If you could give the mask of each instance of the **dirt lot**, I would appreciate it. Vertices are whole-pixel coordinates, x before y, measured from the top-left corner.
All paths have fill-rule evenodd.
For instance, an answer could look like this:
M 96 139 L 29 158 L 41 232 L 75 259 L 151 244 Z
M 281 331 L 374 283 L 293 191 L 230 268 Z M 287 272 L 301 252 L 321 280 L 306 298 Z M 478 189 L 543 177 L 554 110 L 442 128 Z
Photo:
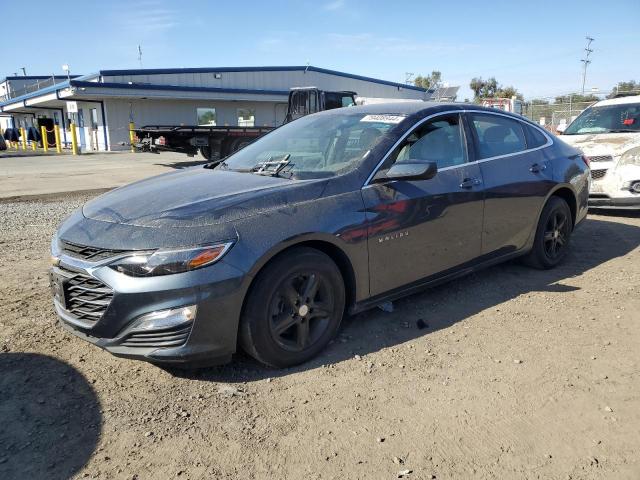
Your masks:
M 47 283 L 49 238 L 62 218 L 88 198 L 70 195 L 38 201 L 0 202 L 0 479 L 122 478 L 127 479 L 263 479 L 392 479 L 404 471 L 409 479 L 517 479 L 639 479 L 640 469 L 640 215 L 591 216 L 574 236 L 572 253 L 564 265 L 553 271 L 533 271 L 512 262 L 397 302 L 394 314 L 374 310 L 345 321 L 339 338 L 314 362 L 284 371 L 269 370 L 240 355 L 230 365 L 191 373 L 171 372 L 143 363 L 118 359 L 63 332 L 56 324 Z M 423 320 L 428 326 L 419 329 L 416 321 Z

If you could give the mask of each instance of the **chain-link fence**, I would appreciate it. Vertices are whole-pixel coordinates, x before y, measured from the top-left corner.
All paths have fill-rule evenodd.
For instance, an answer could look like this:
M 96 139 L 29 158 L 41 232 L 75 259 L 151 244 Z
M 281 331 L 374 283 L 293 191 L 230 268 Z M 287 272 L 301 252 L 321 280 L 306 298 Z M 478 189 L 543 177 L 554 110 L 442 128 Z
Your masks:
M 583 111 L 595 102 L 565 102 L 567 103 L 544 104 L 526 103 L 523 108 L 523 115 L 527 117 L 533 121 L 551 132 L 556 133 L 560 125 L 568 125 Z

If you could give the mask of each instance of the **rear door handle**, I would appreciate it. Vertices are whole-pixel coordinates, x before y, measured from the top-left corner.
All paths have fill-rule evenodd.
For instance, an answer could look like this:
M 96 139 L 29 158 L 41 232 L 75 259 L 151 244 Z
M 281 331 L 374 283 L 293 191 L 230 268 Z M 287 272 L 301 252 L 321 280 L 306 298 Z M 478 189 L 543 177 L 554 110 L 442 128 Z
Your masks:
M 465 178 L 460 185 L 460 188 L 466 189 L 470 189 L 482 183 L 480 179 L 476 178 Z
M 538 173 L 543 171 L 547 168 L 545 164 L 541 164 L 535 163 L 529 168 L 530 172 L 534 173 Z

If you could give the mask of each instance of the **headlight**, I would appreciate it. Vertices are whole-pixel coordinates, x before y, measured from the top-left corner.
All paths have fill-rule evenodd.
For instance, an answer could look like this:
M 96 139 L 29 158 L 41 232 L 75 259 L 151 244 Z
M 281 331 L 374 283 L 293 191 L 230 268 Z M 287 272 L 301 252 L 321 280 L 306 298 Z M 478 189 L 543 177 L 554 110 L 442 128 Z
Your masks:
M 620 160 L 618 164 L 619 166 L 628 165 L 633 165 L 640 166 L 640 147 L 636 147 L 629 150 L 622 155 Z
M 180 249 L 163 249 L 152 252 L 142 253 L 118 259 L 108 266 L 113 269 L 130 276 L 139 277 L 146 277 L 181 273 L 197 269 L 212 264 L 221 259 L 233 244 L 233 241 L 209 246 Z

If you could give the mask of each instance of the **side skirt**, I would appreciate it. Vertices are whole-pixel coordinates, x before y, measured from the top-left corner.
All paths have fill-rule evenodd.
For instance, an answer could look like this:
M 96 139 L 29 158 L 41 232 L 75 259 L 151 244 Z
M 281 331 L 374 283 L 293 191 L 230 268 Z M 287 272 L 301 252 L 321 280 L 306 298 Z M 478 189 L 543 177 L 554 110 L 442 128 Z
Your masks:
M 492 259 L 483 261 L 472 266 L 456 268 L 452 271 L 436 274 L 382 294 L 367 299 L 356 303 L 349 307 L 348 314 L 353 315 L 371 309 L 384 302 L 389 301 L 393 301 L 414 294 L 419 293 L 429 288 L 460 278 L 469 274 L 497 264 L 499 264 L 526 254 L 529 250 L 526 248 Z

